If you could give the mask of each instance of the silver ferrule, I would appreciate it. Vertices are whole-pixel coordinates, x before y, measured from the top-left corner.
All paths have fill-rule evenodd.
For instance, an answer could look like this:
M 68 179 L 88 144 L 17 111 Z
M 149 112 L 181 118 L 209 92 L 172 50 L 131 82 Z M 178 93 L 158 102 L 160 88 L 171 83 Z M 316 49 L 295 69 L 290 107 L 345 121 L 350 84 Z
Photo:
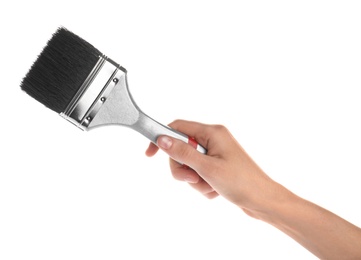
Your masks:
M 87 129 L 92 120 L 109 96 L 111 92 L 120 79 L 126 72 L 126 70 L 107 57 L 102 55 L 80 88 L 67 107 L 64 112 L 60 113 L 60 115 L 83 130 Z

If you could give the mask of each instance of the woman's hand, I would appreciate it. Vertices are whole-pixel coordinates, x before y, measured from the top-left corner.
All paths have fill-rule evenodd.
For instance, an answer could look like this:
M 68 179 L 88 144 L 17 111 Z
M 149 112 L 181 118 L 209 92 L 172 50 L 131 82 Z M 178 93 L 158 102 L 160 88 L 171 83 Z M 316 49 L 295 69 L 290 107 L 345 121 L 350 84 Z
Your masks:
M 171 157 L 170 162 L 171 171 L 175 179 L 187 182 L 194 188 L 200 192 L 208 198 L 213 198 L 221 195 L 243 209 L 248 213 L 249 210 L 262 210 L 273 197 L 279 186 L 268 177 L 256 164 L 244 150 L 224 126 L 216 125 L 207 125 L 189 121 L 177 120 L 170 124 L 169 126 L 192 137 L 208 150 L 207 155 L 202 154 L 189 145 L 174 138 L 163 136 L 159 137 L 157 141 L 158 146 Z M 158 147 L 151 143 L 146 152 L 147 156 L 152 156 L 158 151 Z M 182 162 L 184 165 L 177 162 Z
M 194 188 L 210 199 L 220 195 L 242 208 L 248 215 L 264 221 L 274 226 L 294 239 L 303 246 L 320 258 L 325 259 L 361 259 L 361 229 L 341 218 L 333 213 L 297 196 L 268 177 L 256 164 L 232 136 L 225 127 L 217 125 L 208 125 L 186 121 L 178 120 L 170 124 L 171 127 L 192 137 L 209 151 L 205 155 L 200 153 L 190 145 L 176 139 L 166 136 L 159 137 L 156 144 L 172 158 L 170 162 L 171 171 L 175 179 L 188 182 Z M 153 156 L 158 150 L 157 145 L 151 144 L 145 153 L 149 156 Z M 177 162 L 181 162 L 190 167 L 186 167 Z

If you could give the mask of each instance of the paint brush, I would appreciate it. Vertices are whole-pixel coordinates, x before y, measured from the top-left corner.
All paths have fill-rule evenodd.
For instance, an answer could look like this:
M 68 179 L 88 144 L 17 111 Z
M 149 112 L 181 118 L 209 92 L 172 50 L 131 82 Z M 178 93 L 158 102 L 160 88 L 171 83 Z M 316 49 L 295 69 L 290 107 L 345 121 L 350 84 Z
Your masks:
M 127 70 L 103 54 L 88 42 L 65 28 L 61 27 L 57 29 L 24 78 L 21 83 L 21 89 L 47 107 L 56 112 L 82 130 L 90 130 L 99 126 L 114 125 L 126 126 L 142 134 L 155 144 L 157 139 L 161 135 L 167 135 L 181 140 L 190 144 L 201 153 L 206 154 L 206 149 L 200 145 L 191 137 L 159 123 L 141 111 L 132 97 L 127 82 Z

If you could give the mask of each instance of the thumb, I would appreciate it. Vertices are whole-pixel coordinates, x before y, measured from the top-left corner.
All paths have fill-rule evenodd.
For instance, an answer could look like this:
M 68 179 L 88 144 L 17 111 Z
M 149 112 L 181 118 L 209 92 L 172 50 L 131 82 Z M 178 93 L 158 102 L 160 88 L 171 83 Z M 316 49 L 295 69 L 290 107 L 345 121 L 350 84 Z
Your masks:
M 178 162 L 185 164 L 193 169 L 197 171 L 201 169 L 205 159 L 205 155 L 199 152 L 194 148 L 190 145 L 180 140 L 167 136 L 160 136 L 157 140 L 157 145 L 173 159 Z

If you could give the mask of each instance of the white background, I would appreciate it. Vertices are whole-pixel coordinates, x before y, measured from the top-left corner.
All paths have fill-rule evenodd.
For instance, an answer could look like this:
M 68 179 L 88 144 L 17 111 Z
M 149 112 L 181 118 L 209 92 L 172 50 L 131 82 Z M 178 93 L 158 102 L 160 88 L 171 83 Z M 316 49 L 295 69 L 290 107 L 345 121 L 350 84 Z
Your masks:
M 330 210 L 361 227 L 361 191 L 360 187 L 361 161 L 361 107 L 360 96 L 361 76 L 361 7 L 358 1 L 329 1 L 82 1 L 9 1 L 1 4 L 1 94 L 0 235 L 0 259 L 282 259 L 316 259 L 311 254 L 281 232 L 266 224 L 250 218 L 232 204 L 222 198 L 207 200 L 184 183 L 173 180 L 169 170 L 167 157 L 163 152 L 150 159 L 143 154 L 149 143 L 146 138 L 127 128 L 112 127 L 86 132 L 81 131 L 22 92 L 19 87 L 21 81 L 53 32 L 60 26 L 64 26 L 88 41 L 127 69 L 130 89 L 137 103 L 145 113 L 165 124 L 178 118 L 226 125 L 254 160 L 273 178 L 297 194 Z

